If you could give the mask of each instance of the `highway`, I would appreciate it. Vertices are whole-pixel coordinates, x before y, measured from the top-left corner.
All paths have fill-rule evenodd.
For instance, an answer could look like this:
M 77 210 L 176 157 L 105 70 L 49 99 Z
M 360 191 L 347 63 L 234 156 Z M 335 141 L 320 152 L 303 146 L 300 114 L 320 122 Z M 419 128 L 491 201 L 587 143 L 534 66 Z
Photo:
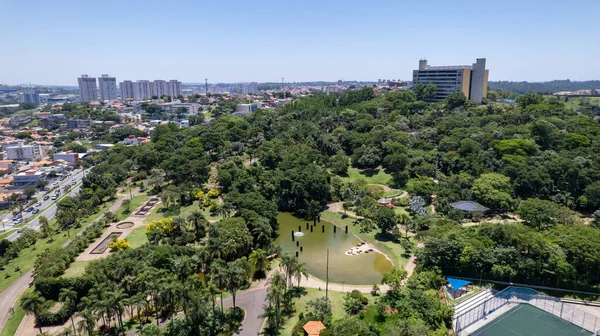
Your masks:
M 35 218 L 26 224 L 26 226 L 35 230 L 39 230 L 40 224 L 38 218 L 42 215 L 46 217 L 50 220 L 53 219 L 56 214 L 57 208 L 56 202 L 60 200 L 60 198 L 53 201 L 51 197 L 55 192 L 52 190 L 39 192 L 35 195 L 41 204 L 39 207 L 34 206 L 34 209 L 41 209 L 39 213 L 34 215 L 30 212 L 23 211 L 23 222 L 35 215 Z M 67 185 L 72 187 L 67 191 L 70 196 L 76 196 L 80 189 L 80 185 L 73 187 L 72 182 L 80 183 L 83 175 L 83 169 L 79 169 L 75 171 L 63 181 L 57 181 L 59 186 L 49 184 L 49 188 L 58 187 L 61 191 L 60 197 L 64 196 L 64 191 L 63 187 Z M 12 220 L 13 213 L 8 213 L 1 216 L 0 220 L 6 230 L 10 229 L 12 227 L 20 228 L 23 225 L 15 226 Z M 13 241 L 19 237 L 20 233 L 18 229 L 7 238 L 8 240 Z M 51 196 L 47 200 L 43 200 L 44 195 Z M 87 169 L 86 173 L 90 171 Z

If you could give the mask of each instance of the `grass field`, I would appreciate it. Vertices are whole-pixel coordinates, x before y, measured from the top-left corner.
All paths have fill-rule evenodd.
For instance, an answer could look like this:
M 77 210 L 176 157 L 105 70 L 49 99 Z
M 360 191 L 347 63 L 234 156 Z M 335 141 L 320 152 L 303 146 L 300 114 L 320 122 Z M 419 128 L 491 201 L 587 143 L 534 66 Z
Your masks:
M 373 170 L 360 170 L 351 166 L 348 170 L 348 176 L 341 178 L 344 180 L 349 181 L 365 180 L 369 184 L 380 184 L 387 185 L 391 180 L 391 175 L 385 173 L 381 167 Z
M 66 277 L 77 277 L 83 275 L 86 265 L 90 262 L 88 261 L 74 261 L 65 272 L 63 276 Z
M 7 231 L 0 233 L 0 240 L 1 240 L 9 236 L 12 232 L 12 231 L 7 230 Z
M 0 336 L 11 336 L 15 335 L 17 329 L 25 315 L 25 311 L 20 307 L 20 301 L 22 296 L 32 290 L 28 288 L 20 296 L 15 303 L 15 313 L 11 316 L 9 313 L 9 317 L 7 320 L 1 332 L 0 331 Z
M 13 259 L 6 265 L 4 270 L 0 271 L 0 293 L 4 290 L 23 274 L 30 270 L 34 264 L 38 254 L 42 252 L 46 249 L 51 249 L 58 248 L 68 240 L 67 233 L 64 231 L 54 235 L 54 241 L 50 243 L 48 238 L 42 239 L 38 239 L 36 243 L 32 246 L 22 250 L 17 258 Z M 73 236 L 82 230 L 114 203 L 116 200 L 105 203 L 100 207 L 98 212 L 87 217 L 81 221 L 81 227 L 71 231 L 71 236 Z
M 396 197 L 401 195 L 403 191 L 398 189 L 393 189 L 386 192 L 384 192 L 384 197 L 389 198 Z
M 307 295 L 294 299 L 296 314 L 285 322 L 281 331 L 280 335 L 291 335 L 291 332 L 294 326 L 298 321 L 298 312 L 307 312 L 307 303 L 312 300 L 325 296 L 325 291 L 312 288 L 306 288 Z M 330 299 L 332 306 L 333 320 L 338 320 L 346 317 L 346 314 L 343 309 L 343 299 L 344 293 L 330 290 L 328 293 L 328 298 Z M 364 294 L 369 300 L 369 304 L 374 303 L 374 298 L 368 294 Z
M 132 248 L 136 248 L 141 246 L 147 242 L 148 242 L 148 240 L 146 234 L 146 227 L 139 227 L 135 229 L 126 237 L 126 240 L 130 243 L 131 247 Z
M 153 221 L 162 219 L 170 217 L 182 217 L 186 218 L 194 211 L 199 211 L 204 214 L 205 218 L 210 221 L 218 220 L 222 218 L 219 216 L 211 216 L 208 208 L 202 209 L 199 206 L 198 202 L 194 202 L 193 204 L 188 206 L 184 206 L 180 208 L 179 213 L 175 214 L 168 214 L 161 211 L 162 206 L 157 206 L 153 208 L 150 214 L 144 219 L 144 223 L 147 224 Z
M 354 219 L 348 217 L 343 219 L 341 214 L 335 213 L 328 211 L 323 211 L 321 218 L 338 226 L 343 227 L 347 225 L 350 232 L 356 236 L 359 237 L 375 247 L 392 259 L 393 263 L 396 268 L 403 268 L 406 264 L 410 256 L 405 255 L 405 251 L 400 244 L 387 240 L 380 240 L 377 230 L 367 233 L 361 233 L 359 226 L 354 225 Z
M 129 212 L 125 205 L 123 205 L 118 209 L 116 213 L 119 219 L 119 221 L 121 221 L 127 218 L 134 211 L 144 203 L 148 201 L 150 197 L 146 193 L 143 193 L 133 196 L 131 203 L 129 207 Z M 126 199 L 129 199 L 129 196 L 125 196 Z

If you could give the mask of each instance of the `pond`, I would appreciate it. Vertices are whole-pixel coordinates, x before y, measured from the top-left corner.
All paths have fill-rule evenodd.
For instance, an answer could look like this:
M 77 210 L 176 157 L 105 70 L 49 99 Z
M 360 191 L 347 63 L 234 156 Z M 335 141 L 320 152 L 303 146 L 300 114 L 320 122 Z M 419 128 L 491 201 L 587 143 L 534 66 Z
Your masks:
M 275 243 L 280 245 L 283 251 L 287 251 L 294 254 L 298 251 L 299 260 L 306 263 L 306 268 L 310 274 L 322 280 L 326 280 L 326 261 L 327 249 L 329 249 L 329 282 L 358 285 L 369 285 L 380 283 L 383 272 L 387 271 L 392 267 L 392 263 L 382 254 L 377 252 L 361 253 L 357 255 L 348 255 L 344 253 L 351 248 L 356 247 L 360 240 L 350 233 L 346 234 L 343 228 L 338 227 L 334 234 L 334 225 L 328 222 L 322 221 L 313 227 L 313 232 L 310 231 L 311 222 L 294 217 L 291 213 L 281 213 L 277 216 L 279 223 L 279 236 Z M 297 233 L 292 241 L 292 230 Z M 297 234 L 300 225 L 302 234 Z M 308 222 L 309 230 L 305 229 Z

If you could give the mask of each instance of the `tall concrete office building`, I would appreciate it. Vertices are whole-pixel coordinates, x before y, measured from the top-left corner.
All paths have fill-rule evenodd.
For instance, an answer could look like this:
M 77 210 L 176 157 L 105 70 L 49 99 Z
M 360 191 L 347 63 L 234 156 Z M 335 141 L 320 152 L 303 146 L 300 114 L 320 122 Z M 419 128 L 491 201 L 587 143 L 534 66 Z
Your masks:
M 125 101 L 128 99 L 133 99 L 134 97 L 134 84 L 133 82 L 129 80 L 125 80 L 119 84 L 120 91 L 121 101 Z
M 35 104 L 37 106 L 39 106 L 41 102 L 40 101 L 40 97 L 38 93 L 21 93 L 20 96 L 20 102 L 24 103 L 27 102 Z
M 140 80 L 138 81 L 133 83 L 134 91 L 134 99 L 137 100 L 151 99 L 153 94 L 152 84 L 150 81 L 146 80 Z
M 485 69 L 486 62 L 486 58 L 479 58 L 471 65 L 443 66 L 429 66 L 427 60 L 419 60 L 419 69 L 413 71 L 413 85 L 422 84 L 426 85 L 430 83 L 436 85 L 437 91 L 433 101 L 443 101 L 451 92 L 463 92 L 467 98 L 481 104 L 483 98 L 487 95 L 488 79 L 489 70 Z
M 168 91 L 167 95 L 170 97 L 176 97 L 180 95 L 181 95 L 182 91 L 181 90 L 181 82 L 180 82 L 176 80 L 170 80 L 167 84 L 167 91 Z
M 257 84 L 256 82 L 252 82 L 250 83 L 243 83 L 242 86 L 242 93 L 243 95 L 250 94 L 257 94 L 258 92 L 257 88 Z
M 117 86 L 115 77 L 111 77 L 107 74 L 103 74 L 98 78 L 98 82 L 100 91 L 100 100 L 102 101 L 113 100 L 117 99 Z
M 85 102 L 98 101 L 98 90 L 95 77 L 90 77 L 85 74 L 78 78 L 78 83 L 80 91 L 80 101 Z

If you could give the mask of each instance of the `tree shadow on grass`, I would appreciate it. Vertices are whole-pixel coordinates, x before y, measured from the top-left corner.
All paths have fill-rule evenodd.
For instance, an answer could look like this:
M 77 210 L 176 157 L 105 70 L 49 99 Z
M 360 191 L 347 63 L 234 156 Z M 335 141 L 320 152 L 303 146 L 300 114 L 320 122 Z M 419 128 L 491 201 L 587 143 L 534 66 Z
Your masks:
M 365 169 L 361 171 L 361 175 L 367 176 L 368 177 L 372 177 L 378 174 L 381 171 L 378 169 Z
M 384 233 L 378 232 L 380 233 L 375 234 L 375 238 L 377 241 L 384 242 L 391 242 L 395 243 L 395 240 L 392 234 L 390 233 Z

